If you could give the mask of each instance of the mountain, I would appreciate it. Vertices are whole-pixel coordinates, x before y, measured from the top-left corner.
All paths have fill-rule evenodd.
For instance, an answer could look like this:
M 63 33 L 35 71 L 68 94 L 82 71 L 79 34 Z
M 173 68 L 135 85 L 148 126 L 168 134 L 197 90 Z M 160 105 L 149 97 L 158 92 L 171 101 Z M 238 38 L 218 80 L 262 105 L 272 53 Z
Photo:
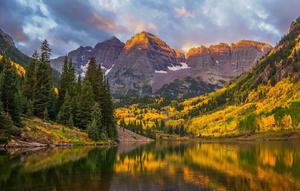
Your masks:
M 107 76 L 111 86 L 114 97 L 123 96 L 132 96 L 152 95 L 155 88 L 157 82 L 155 76 L 157 74 L 164 73 L 171 68 L 182 67 L 181 63 L 185 61 L 184 55 L 177 50 L 171 48 L 164 42 L 160 39 L 154 35 L 146 32 L 142 32 L 137 34 L 127 41 L 116 63 Z
M 268 44 L 256 41 L 242 40 L 237 42 L 228 44 L 225 43 L 221 43 L 217 45 L 212 45 L 208 47 L 204 46 L 196 47 L 189 50 L 186 55 L 186 63 L 187 67 L 185 70 L 173 71 L 168 72 L 169 74 L 169 81 L 167 81 L 158 92 L 159 95 L 173 98 L 184 97 L 191 97 L 211 92 L 219 87 L 221 87 L 234 78 L 246 71 L 250 70 L 261 57 L 271 50 L 272 46 Z M 162 82 L 162 79 L 158 80 Z
M 100 43 L 96 44 L 94 48 L 89 46 L 83 47 L 82 46 L 77 49 L 72 51 L 68 53 L 69 58 L 71 58 L 76 70 L 78 73 L 82 73 L 86 70 L 87 64 L 91 57 L 95 57 L 97 61 L 101 66 L 104 71 L 109 71 L 109 70 L 114 64 L 124 46 L 124 43 L 123 43 L 118 39 L 115 37 L 113 37 L 109 39 Z M 64 61 L 64 56 L 62 56 L 51 60 L 51 66 L 57 70 L 61 72 Z
M 18 47 L 17 49 L 13 40 L 10 35 L 9 35 L 0 29 L 0 54 L 4 54 L 14 61 L 15 62 L 20 64 L 24 66 L 25 65 L 27 64 L 30 58 L 19 50 Z
M 204 81 L 216 84 L 221 83 L 222 85 L 222 81 L 228 81 L 246 71 L 252 68 L 258 59 L 260 58 L 272 49 L 272 46 L 261 42 L 246 40 L 242 40 L 235 43 L 228 44 L 224 43 L 221 43 L 217 45 L 212 45 L 208 47 L 202 46 L 190 49 L 187 54 L 187 65 L 193 68 L 193 76 L 196 75 L 201 76 Z
M 293 131 L 300 129 L 300 40 L 300 17 L 292 23 L 289 31 L 269 53 L 262 57 L 250 71 L 242 74 L 224 87 L 205 96 L 198 96 L 182 101 L 173 100 L 171 103 L 162 98 L 158 99 L 150 100 L 148 104 L 135 104 L 122 108 L 116 109 L 116 115 L 120 122 L 125 123 L 130 120 L 130 124 L 143 124 L 144 129 L 153 129 L 172 133 L 182 129 L 189 134 L 196 136 L 214 137 L 251 135 L 256 133 L 277 132 L 285 131 L 290 133 L 283 138 L 291 137 Z M 131 114 L 134 112 L 140 114 L 134 120 Z
M 117 98 L 151 96 L 156 95 L 173 98 L 179 98 L 190 97 L 214 91 L 217 88 L 222 86 L 229 81 L 243 72 L 248 70 L 254 66 L 257 60 L 268 52 L 272 47 L 269 45 L 261 42 L 244 40 L 229 44 L 222 43 L 217 45 L 212 45 L 208 47 L 202 46 L 193 48 L 185 55 L 178 50 L 173 48 L 156 36 L 147 32 L 142 32 L 135 35 L 131 38 L 125 44 L 115 37 L 99 43 L 94 47 L 81 47 L 68 53 L 74 64 L 77 72 L 83 74 L 87 67 L 87 63 L 91 57 L 95 57 L 97 61 L 105 72 L 106 76 L 110 83 L 113 97 Z M 61 72 L 64 60 L 64 56 L 51 60 L 52 67 Z
M 221 44 L 208 47 L 203 46 L 190 49 L 186 56 L 178 51 L 172 48 L 160 39 L 154 35 L 146 32 L 142 32 L 134 36 L 126 42 L 125 46 L 118 59 L 115 65 L 109 73 L 108 78 L 111 84 L 114 97 L 123 96 L 132 96 L 159 95 L 172 98 L 177 97 L 189 97 L 205 93 L 210 92 L 223 85 L 230 80 L 251 68 L 261 56 L 265 55 L 272 47 L 267 44 L 259 42 L 245 40 L 230 44 L 221 43 Z

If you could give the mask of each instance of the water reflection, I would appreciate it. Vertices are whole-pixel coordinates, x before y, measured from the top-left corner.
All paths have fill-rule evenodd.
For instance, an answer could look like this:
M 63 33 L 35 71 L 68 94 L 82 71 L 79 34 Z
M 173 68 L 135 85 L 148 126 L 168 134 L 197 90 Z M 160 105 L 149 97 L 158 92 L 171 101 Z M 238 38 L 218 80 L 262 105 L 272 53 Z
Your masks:
M 245 190 L 300 190 L 300 150 L 299 143 L 293 143 L 289 142 L 281 143 L 247 144 L 198 144 L 162 143 L 156 142 L 146 145 L 127 145 L 117 148 L 97 148 L 87 147 L 67 149 L 50 149 L 31 152 L 9 154 L 3 150 L 0 154 L 0 190 L 127 190 Z

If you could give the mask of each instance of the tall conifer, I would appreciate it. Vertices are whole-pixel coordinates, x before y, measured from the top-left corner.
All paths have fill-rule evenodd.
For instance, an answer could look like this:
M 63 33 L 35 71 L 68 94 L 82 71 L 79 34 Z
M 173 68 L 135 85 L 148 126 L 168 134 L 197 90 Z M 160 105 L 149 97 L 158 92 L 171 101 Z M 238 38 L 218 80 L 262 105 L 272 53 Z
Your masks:
M 36 116 L 43 117 L 44 112 L 47 107 L 48 110 L 51 104 L 50 102 L 51 100 L 51 92 L 53 88 L 52 79 L 52 69 L 51 69 L 49 64 L 50 62 L 50 58 L 51 50 L 47 41 L 48 40 L 44 40 L 41 46 L 41 54 L 36 67 L 36 80 L 33 99 L 33 111 Z

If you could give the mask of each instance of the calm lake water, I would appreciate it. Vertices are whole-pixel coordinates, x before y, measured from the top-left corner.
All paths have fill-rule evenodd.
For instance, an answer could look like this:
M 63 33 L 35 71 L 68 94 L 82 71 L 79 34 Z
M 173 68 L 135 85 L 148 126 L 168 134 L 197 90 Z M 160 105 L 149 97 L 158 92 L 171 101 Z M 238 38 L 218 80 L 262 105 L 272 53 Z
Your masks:
M 241 191 L 254 190 L 272 190 L 293 191 L 300 190 L 300 144 L 289 142 L 282 143 L 244 144 L 233 143 L 229 144 L 198 144 L 162 143 L 157 142 L 145 145 L 124 145 L 112 148 L 101 148 L 83 147 L 63 149 L 58 148 L 34 151 L 0 151 L 0 191 L 13 190 L 44 190 L 54 191 L 61 190 L 73 191 L 82 190 L 88 191 L 101 190 L 186 190 L 237 190 Z

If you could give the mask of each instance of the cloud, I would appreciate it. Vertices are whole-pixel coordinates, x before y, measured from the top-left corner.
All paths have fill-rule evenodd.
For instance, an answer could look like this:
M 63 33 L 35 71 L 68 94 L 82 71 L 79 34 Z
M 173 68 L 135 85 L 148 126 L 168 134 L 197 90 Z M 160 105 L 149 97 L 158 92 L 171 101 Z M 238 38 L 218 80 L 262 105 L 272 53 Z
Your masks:
M 0 8 L 0 28 L 10 34 L 14 39 L 18 47 L 27 54 L 31 54 L 33 50 L 38 48 L 41 40 L 47 38 L 49 41 L 53 51 L 53 56 L 65 55 L 67 52 L 80 46 L 91 46 L 114 35 L 125 41 L 130 38 L 133 34 L 144 30 L 156 34 L 173 47 L 186 51 L 189 47 L 203 44 L 205 45 L 223 42 L 230 42 L 242 39 L 249 39 L 265 41 L 274 44 L 286 33 L 290 24 L 299 14 L 298 8 L 300 5 L 300 0 L 289 0 L 285 1 L 279 0 L 203 0 L 199 1 L 187 0 L 178 1 L 174 0 L 91 0 L 84 1 L 78 0 L 66 0 L 62 1 L 58 0 L 45 1 L 41 0 L 34 1 L 26 0 L 2 0 Z
M 175 7 L 175 11 L 178 16 L 189 17 L 194 17 L 194 13 L 190 11 L 183 7 Z

